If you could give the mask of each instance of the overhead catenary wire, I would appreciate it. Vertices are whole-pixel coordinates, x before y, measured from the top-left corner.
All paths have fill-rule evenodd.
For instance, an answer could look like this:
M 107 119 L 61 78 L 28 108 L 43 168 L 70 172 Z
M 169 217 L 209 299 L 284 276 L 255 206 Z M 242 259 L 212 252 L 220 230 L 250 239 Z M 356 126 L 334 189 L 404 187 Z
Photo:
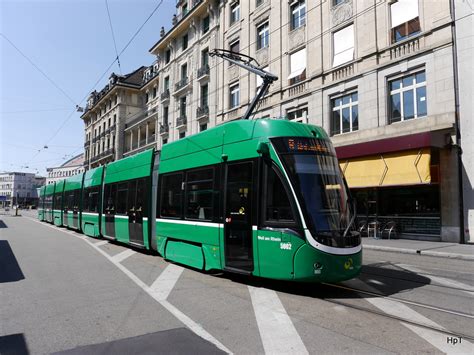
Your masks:
M 77 106 L 77 104 L 65 90 L 63 89 L 49 76 L 35 63 L 8 38 L 5 34 L 1 33 L 0 34 L 20 55 L 21 55 L 39 72 L 56 88 L 72 103 Z
M 111 32 L 114 45 L 114 46 L 116 57 L 117 62 L 120 74 L 122 75 L 120 60 L 117 48 L 117 46 L 114 31 L 111 18 L 110 12 L 107 0 L 105 0 L 105 2 L 108 18 Z
M 146 24 L 161 6 L 164 0 L 160 0 L 150 14 L 145 20 L 142 24 L 132 36 L 124 47 L 118 54 L 103 73 L 99 77 L 90 90 L 87 91 L 87 92 L 76 107 L 65 119 L 58 128 L 53 134 L 46 142 L 43 146 L 47 146 L 57 135 L 71 118 L 76 111 L 77 107 L 84 102 L 84 101 L 109 71 L 118 59 L 127 49 L 133 41 L 138 35 Z M 38 152 L 30 159 L 30 161 L 34 160 L 45 148 L 40 148 Z

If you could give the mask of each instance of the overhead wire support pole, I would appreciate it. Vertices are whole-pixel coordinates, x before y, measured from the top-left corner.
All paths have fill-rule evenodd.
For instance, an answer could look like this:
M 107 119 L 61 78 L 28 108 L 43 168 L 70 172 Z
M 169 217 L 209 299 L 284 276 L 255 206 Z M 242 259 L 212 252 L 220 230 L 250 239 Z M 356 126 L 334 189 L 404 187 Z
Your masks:
M 257 75 L 261 77 L 263 81 L 262 85 L 253 99 L 250 104 L 242 118 L 243 119 L 249 119 L 251 116 L 258 102 L 266 93 L 269 87 L 274 81 L 278 80 L 278 77 L 268 72 L 263 70 L 258 67 L 258 62 L 253 58 L 244 54 L 238 53 L 223 49 L 216 49 L 209 53 L 210 56 L 216 56 L 226 60 Z M 256 64 L 252 64 L 253 61 Z

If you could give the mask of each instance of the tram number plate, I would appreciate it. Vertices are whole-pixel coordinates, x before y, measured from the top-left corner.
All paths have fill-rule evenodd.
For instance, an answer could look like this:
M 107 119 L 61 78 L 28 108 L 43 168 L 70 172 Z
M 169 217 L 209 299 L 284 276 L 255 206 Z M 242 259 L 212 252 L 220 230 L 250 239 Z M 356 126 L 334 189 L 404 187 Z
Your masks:
M 289 242 L 285 243 L 280 243 L 280 249 L 285 250 L 291 250 L 292 248 L 292 244 Z

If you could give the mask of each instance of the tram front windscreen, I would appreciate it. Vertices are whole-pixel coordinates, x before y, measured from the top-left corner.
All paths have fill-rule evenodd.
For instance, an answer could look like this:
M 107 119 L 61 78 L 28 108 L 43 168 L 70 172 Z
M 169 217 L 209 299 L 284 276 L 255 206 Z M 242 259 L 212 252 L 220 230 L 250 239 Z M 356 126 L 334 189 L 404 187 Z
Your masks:
M 354 211 L 350 206 L 349 195 L 340 170 L 335 152 L 330 141 L 315 138 L 297 137 L 271 138 L 272 144 L 276 149 L 297 195 L 308 227 L 313 237 L 321 244 L 334 247 L 352 247 L 360 244 L 360 238 L 358 234 L 351 231 L 347 232 L 350 228 Z

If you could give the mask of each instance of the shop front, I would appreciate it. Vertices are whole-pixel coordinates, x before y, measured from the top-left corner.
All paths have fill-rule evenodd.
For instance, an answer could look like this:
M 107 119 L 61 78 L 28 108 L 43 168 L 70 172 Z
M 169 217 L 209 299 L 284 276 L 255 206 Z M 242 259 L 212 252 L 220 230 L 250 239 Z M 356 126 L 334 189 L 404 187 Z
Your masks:
M 387 227 L 391 227 L 391 237 L 425 240 L 443 240 L 443 197 L 450 199 L 443 191 L 443 187 L 440 181 L 440 156 L 446 156 L 445 148 L 436 145 L 431 132 L 386 139 L 336 148 L 341 168 L 357 204 L 357 218 L 358 228 L 367 235 L 378 237 L 388 237 Z M 453 201 L 446 201 L 449 206 Z

